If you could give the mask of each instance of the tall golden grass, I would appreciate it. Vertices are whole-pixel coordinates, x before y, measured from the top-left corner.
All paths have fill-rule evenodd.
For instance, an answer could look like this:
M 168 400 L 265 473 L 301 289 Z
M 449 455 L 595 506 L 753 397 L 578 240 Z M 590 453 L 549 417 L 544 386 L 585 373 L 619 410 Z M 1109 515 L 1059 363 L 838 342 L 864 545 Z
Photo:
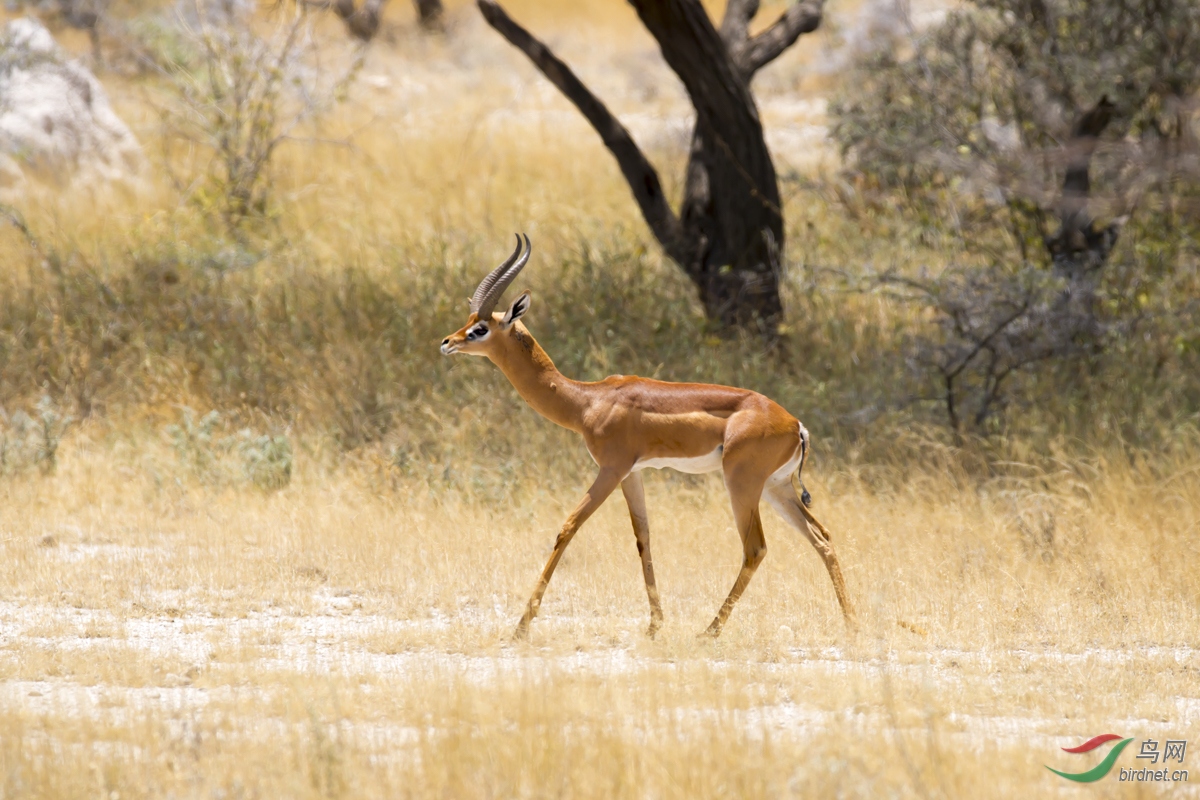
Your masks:
M 654 642 L 642 636 L 648 613 L 627 517 L 618 502 L 605 505 L 567 552 L 526 645 L 507 638 L 560 522 L 581 487 L 530 465 L 510 492 L 413 479 L 393 465 L 364 460 L 329 470 L 302 456 L 290 487 L 273 494 L 196 484 L 163 444 L 86 427 L 77 431 L 54 476 L 11 479 L 0 485 L 5 517 L 0 582 L 5 588 L 0 767 L 7 796 L 208 796 L 219 791 L 262 796 L 762 796 L 793 795 L 1004 797 L 1067 791 L 1042 765 L 1073 768 L 1057 751 L 1101 730 L 1148 738 L 1186 738 L 1196 732 L 1198 482 L 1196 461 L 1080 459 L 1048 471 L 1011 465 L 1009 476 L 982 482 L 920 466 L 894 489 L 874 489 L 870 469 L 816 467 L 809 481 L 819 513 L 833 530 L 862 619 L 861 633 L 847 634 L 818 559 L 778 518 L 766 519 L 769 555 L 718 642 L 697 638 L 735 576 L 741 554 L 718 479 L 650 478 L 652 543 L 668 623 Z

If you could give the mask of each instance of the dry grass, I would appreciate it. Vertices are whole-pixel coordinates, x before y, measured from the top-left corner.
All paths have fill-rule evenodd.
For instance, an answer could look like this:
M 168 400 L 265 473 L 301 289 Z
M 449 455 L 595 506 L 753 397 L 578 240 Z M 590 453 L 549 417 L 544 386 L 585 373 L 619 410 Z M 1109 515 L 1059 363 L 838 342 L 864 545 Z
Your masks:
M 117 105 L 145 143 L 152 168 L 139 198 L 34 198 L 21 209 L 42 241 L 36 254 L 9 228 L 0 231 L 0 401 L 10 413 L 52 393 L 55 413 L 76 415 L 52 464 L 0 465 L 0 797 L 442 797 L 1037 796 L 1082 794 L 1041 766 L 1073 767 L 1056 748 L 1108 730 L 1143 738 L 1200 738 L 1200 444 L 1170 391 L 1173 365 L 1124 364 L 1120 383 L 1015 406 L 1017 436 L 957 453 L 917 409 L 885 409 L 904 376 L 899 339 L 912 314 L 880 295 L 843 295 L 819 268 L 943 264 L 958 252 L 898 224 L 882 209 L 851 209 L 798 177 L 785 183 L 790 239 L 788 359 L 765 358 L 755 343 L 711 337 L 683 278 L 659 257 L 609 156 L 573 110 L 462 4 L 446 39 L 418 39 L 396 5 L 392 42 L 374 48 L 348 106 L 280 151 L 266 255 L 249 270 L 220 270 L 231 249 L 162 176 L 155 83 L 106 76 Z M 587 483 L 591 462 L 575 440 L 534 416 L 488 364 L 445 361 L 435 344 L 462 322 L 463 298 L 515 228 L 533 234 L 538 259 L 523 277 L 536 291 L 529 324 L 566 373 L 586 379 L 619 372 L 736 383 L 765 391 L 801 416 L 816 436 L 816 462 L 805 478 L 838 548 L 864 628 L 847 634 L 819 559 L 767 511 L 768 557 L 718 641 L 697 640 L 734 579 L 741 553 L 718 478 L 665 475 L 648 478 L 653 551 L 668 624 L 652 642 L 641 635 L 649 615 L 630 527 L 619 497 L 604 505 L 567 552 L 526 645 L 508 638 L 561 522 Z M 530 2 L 507 5 L 546 36 L 626 119 L 673 185 L 687 149 L 687 104 L 625 4 Z M 817 170 L 829 150 L 810 141 L 828 79 L 811 61 L 836 47 L 832 34 L 779 62 L 755 84 L 782 170 Z M 290 485 L 270 494 L 253 487 L 233 445 L 240 429 L 288 437 L 296 453 Z M 171 443 L 184 407 L 222 412 L 213 446 Z M 1156 795 L 1109 779 L 1087 792 Z M 335 24 L 325 46 L 332 63 L 347 56 Z
M 567 552 L 527 645 L 507 639 L 563 515 L 580 489 L 544 475 L 523 477 L 504 500 L 406 478 L 394 467 L 350 463 L 332 473 L 301 457 L 291 486 L 270 496 L 247 488 L 208 489 L 187 479 L 162 445 L 145 439 L 135 451 L 90 444 L 86 425 L 65 445 L 57 475 L 0 483 L 4 630 L 0 648 L 0 760 L 6 796 L 207 796 L 224 791 L 247 796 L 864 796 L 1005 797 L 1072 793 L 1041 764 L 1068 766 L 1055 749 L 1104 730 L 1146 738 L 1189 738 L 1200 732 L 1195 574 L 1200 567 L 1200 475 L 1195 458 L 1149 465 L 1101 458 L 965 486 L 951 474 L 920 468 L 898 490 L 875 490 L 863 470 L 816 468 L 808 483 L 833 531 L 864 623 L 861 634 L 846 633 L 818 558 L 773 516 L 766 521 L 770 554 L 719 641 L 697 639 L 736 573 L 740 552 L 718 479 L 650 478 L 652 542 L 668 623 L 655 642 L 642 637 L 648 614 L 627 517 L 618 499 L 605 505 Z

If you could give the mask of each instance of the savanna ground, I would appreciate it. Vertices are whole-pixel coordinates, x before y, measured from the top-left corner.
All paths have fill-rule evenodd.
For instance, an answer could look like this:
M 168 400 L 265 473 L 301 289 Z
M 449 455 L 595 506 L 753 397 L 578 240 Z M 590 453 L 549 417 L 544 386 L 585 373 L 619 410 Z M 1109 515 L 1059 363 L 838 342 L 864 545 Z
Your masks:
M 1185 367 L 1141 358 L 1039 404 L 1013 403 L 1010 434 L 952 446 L 933 408 L 889 403 L 907 378 L 897 344 L 912 314 L 887 296 L 851 292 L 828 274 L 864 263 L 916 268 L 945 259 L 952 244 L 901 230 L 884 214 L 849 214 L 818 179 L 836 156 L 821 141 L 823 98 L 853 27 L 854 6 L 764 74 L 756 87 L 784 180 L 789 225 L 788 320 L 783 355 L 765 356 L 755 342 L 711 335 L 685 282 L 650 242 L 613 164 L 579 116 L 473 15 L 454 5 L 446 38 L 422 39 L 397 5 L 386 44 L 373 47 L 347 102 L 318 129 L 281 147 L 273 173 L 275 209 L 258 250 L 218 235 L 172 182 L 152 176 L 139 196 L 98 203 L 34 197 L 22 211 L 39 247 L 5 229 L 0 398 L 5 410 L 0 509 L 0 790 L 4 797 L 1017 796 L 1151 796 L 1196 793 L 1198 784 L 1067 783 L 1042 765 L 1080 772 L 1097 761 L 1059 751 L 1097 734 L 1200 741 L 1200 434 L 1177 400 Z M 718 641 L 698 638 L 733 582 L 742 555 L 719 478 L 648 474 L 653 555 L 668 622 L 654 641 L 642 636 L 649 614 L 628 518 L 619 497 L 605 504 L 568 549 L 525 644 L 509 637 L 561 523 L 589 481 L 590 460 L 579 442 L 532 414 L 490 364 L 441 358 L 436 343 L 460 325 L 473 283 L 503 254 L 513 229 L 530 232 L 536 255 L 520 281 L 535 290 L 528 325 L 567 375 L 592 379 L 614 372 L 741 384 L 772 395 L 809 425 L 816 447 L 805 477 L 818 515 L 833 532 L 862 628 L 847 632 L 818 557 L 771 512 L 764 514 L 769 554 Z M 687 104 L 625 6 L 512 3 L 509 9 L 545 34 L 627 121 L 673 181 L 687 148 Z M 163 150 L 155 82 L 114 75 L 108 91 L 144 142 L 155 176 L 196 168 L 189 154 Z

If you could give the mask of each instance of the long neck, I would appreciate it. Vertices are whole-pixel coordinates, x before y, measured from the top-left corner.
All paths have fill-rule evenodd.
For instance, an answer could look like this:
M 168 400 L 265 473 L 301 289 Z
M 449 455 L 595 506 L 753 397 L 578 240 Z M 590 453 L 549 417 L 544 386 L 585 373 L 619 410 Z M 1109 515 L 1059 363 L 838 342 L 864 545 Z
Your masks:
M 509 380 L 520 395 L 535 411 L 558 425 L 577 431 L 581 430 L 586 398 L 581 384 L 566 377 L 557 369 L 551 359 L 522 324 L 518 321 L 508 336 L 503 337 L 503 346 L 492 351 L 489 356 Z

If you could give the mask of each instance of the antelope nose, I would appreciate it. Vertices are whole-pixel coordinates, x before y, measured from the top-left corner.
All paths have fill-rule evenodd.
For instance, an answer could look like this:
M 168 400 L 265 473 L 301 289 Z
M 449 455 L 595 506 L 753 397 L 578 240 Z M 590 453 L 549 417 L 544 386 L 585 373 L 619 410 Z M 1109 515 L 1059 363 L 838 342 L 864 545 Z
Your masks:
M 442 341 L 440 349 L 441 353 L 445 355 L 449 355 L 450 340 L 448 336 L 447 338 Z

